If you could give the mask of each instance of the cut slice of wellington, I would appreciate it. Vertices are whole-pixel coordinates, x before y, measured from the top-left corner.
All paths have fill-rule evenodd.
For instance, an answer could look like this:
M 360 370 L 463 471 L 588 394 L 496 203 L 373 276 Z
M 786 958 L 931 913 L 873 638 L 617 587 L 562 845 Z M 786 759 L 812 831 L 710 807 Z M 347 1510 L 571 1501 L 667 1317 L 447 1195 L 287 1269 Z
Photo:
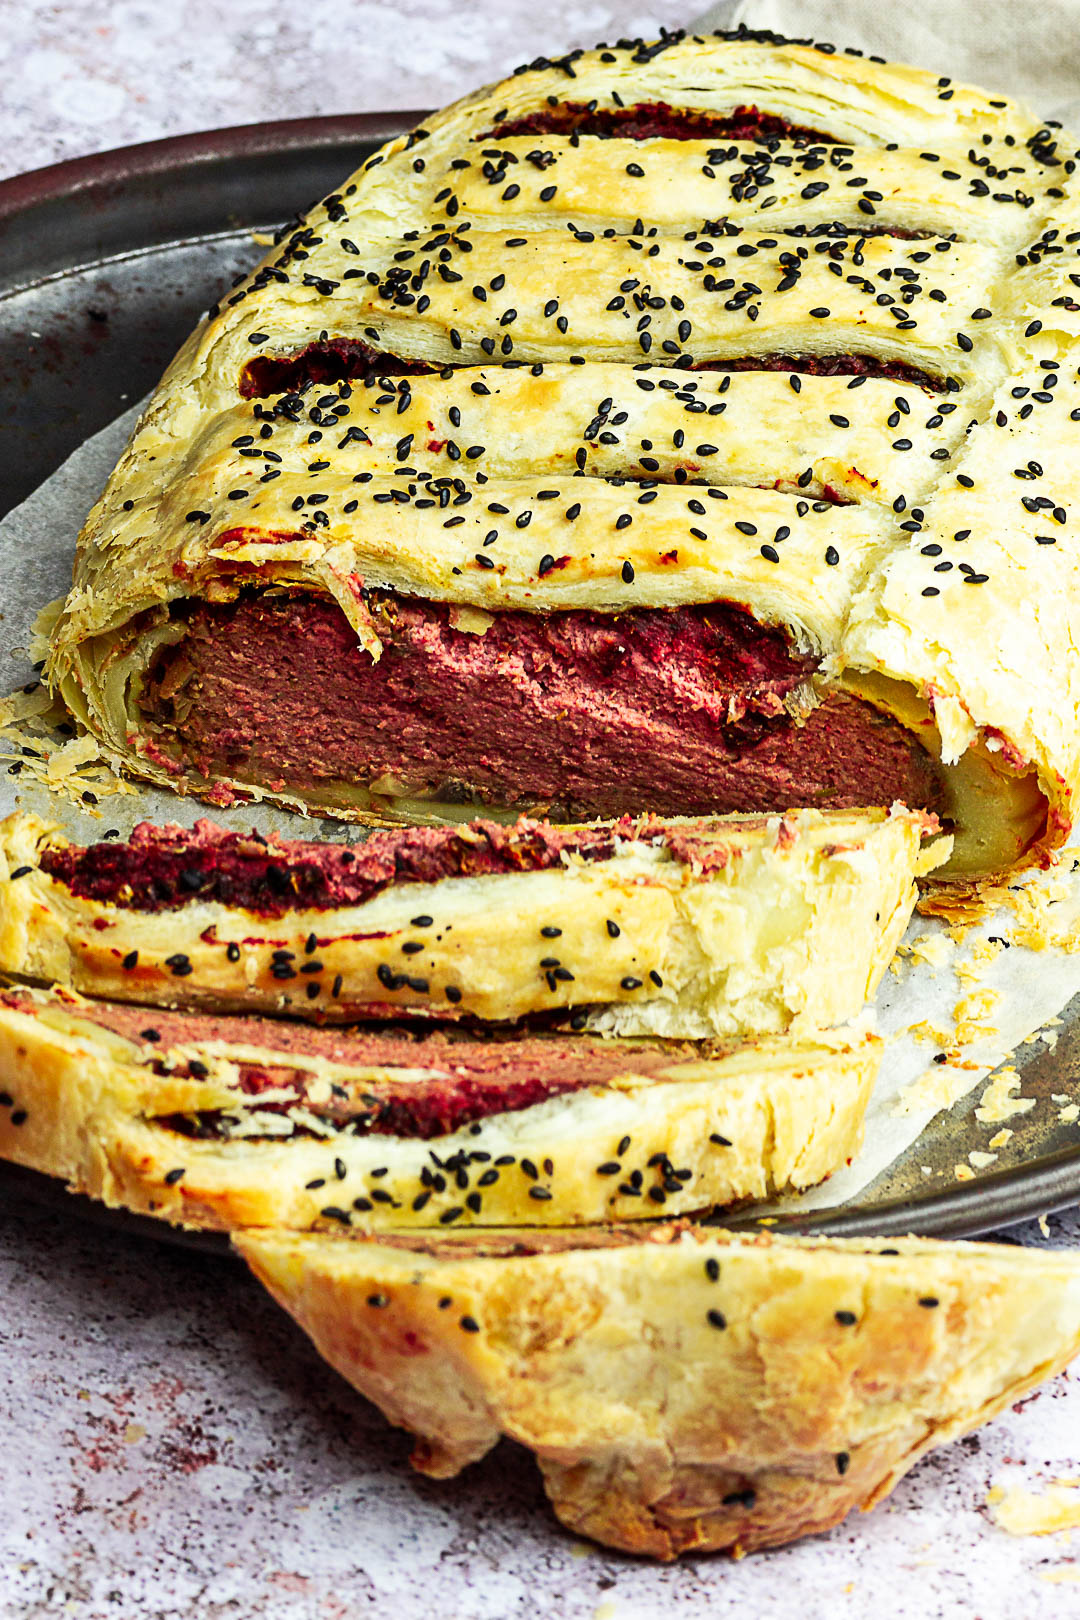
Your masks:
M 507 1435 L 535 1451 L 555 1513 L 569 1529 L 619 1548 L 668 1560 L 684 1552 L 724 1549 L 737 1555 L 831 1528 L 856 1506 L 871 1508 L 929 1450 L 978 1426 L 1064 1366 L 1080 1347 L 1080 1255 L 903 1238 L 891 1243 L 739 1235 L 676 1224 L 585 1232 L 485 1233 L 376 1240 L 251 1230 L 233 1239 L 258 1276 L 305 1330 L 331 1365 L 416 1439 L 413 1466 L 435 1477 L 452 1476 Z
M 938 814 L 956 836 L 941 905 L 958 904 L 968 883 L 1044 858 L 1068 836 L 1080 770 L 1080 620 L 1069 539 L 1080 480 L 1074 165 L 1067 140 L 1008 100 L 915 71 L 742 33 L 618 45 L 527 68 L 389 143 L 283 235 L 258 268 L 212 309 L 167 373 L 80 540 L 73 590 L 53 635 L 47 673 L 77 717 L 137 774 L 223 805 L 252 794 L 359 821 L 705 814 L 903 804 Z
M 200 1227 L 276 1226 L 368 1230 L 503 1224 L 560 1225 L 676 1214 L 811 1186 L 839 1168 L 857 1152 L 882 1043 L 864 1031 L 733 1043 L 605 1039 L 551 1030 L 500 1035 L 452 1028 L 395 1024 L 316 1028 L 270 1019 L 148 1009 L 51 990 L 0 990 L 0 1156 L 65 1179 L 74 1190 L 173 1222 Z
M 17 815 L 0 824 L 0 972 L 66 985 L 87 994 L 158 1006 L 279 1014 L 322 1020 L 417 1018 L 505 1024 L 533 1015 L 623 1034 L 702 1038 L 827 1027 L 851 1018 L 874 992 L 914 906 L 917 880 L 947 858 L 949 842 L 926 815 L 897 809 L 886 812 L 797 812 L 785 818 L 633 819 L 564 828 L 528 821 L 382 830 L 357 845 L 293 841 L 227 831 L 202 820 L 194 828 L 138 826 L 129 842 L 109 840 L 84 848 L 33 816 Z

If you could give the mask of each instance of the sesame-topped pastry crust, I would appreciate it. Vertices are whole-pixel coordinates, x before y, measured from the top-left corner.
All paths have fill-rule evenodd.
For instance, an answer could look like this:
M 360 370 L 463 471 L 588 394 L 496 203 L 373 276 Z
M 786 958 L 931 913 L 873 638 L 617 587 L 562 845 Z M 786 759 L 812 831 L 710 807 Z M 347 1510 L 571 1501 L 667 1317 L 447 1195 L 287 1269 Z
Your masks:
M 863 1030 L 741 1044 L 611 1040 L 551 1031 L 492 1038 L 464 1031 L 380 1025 L 319 1030 L 257 1016 L 223 1017 L 85 1000 L 66 990 L 0 989 L 0 1156 L 60 1178 L 100 1200 L 186 1226 L 225 1229 L 247 1226 L 371 1230 L 482 1225 L 569 1225 L 691 1212 L 814 1185 L 852 1158 L 861 1143 L 863 1118 L 883 1045 Z
M 353 846 L 243 836 L 200 821 L 195 829 L 139 827 L 129 843 L 108 840 L 84 849 L 33 816 L 15 815 L 0 825 L 0 972 L 69 986 L 83 993 L 154 1006 L 285 1015 L 320 1021 L 411 1018 L 507 1023 L 534 1014 L 570 1016 L 576 1028 L 686 1038 L 813 1030 L 849 1020 L 873 995 L 913 909 L 918 879 L 947 858 L 949 844 L 929 818 L 898 808 L 888 813 L 797 812 L 788 817 L 624 822 L 560 828 L 534 822 L 384 830 Z
M 947 878 L 970 884 L 1044 857 L 1068 835 L 1080 770 L 1080 681 L 1068 526 L 1080 464 L 1073 400 L 1080 357 L 1067 239 L 1077 202 L 1069 140 L 1011 101 L 925 72 L 742 32 L 621 44 L 534 65 L 459 102 L 387 146 L 283 235 L 261 265 L 210 312 L 168 370 L 81 537 L 72 591 L 54 632 L 47 672 L 76 715 L 139 775 L 225 803 L 245 793 L 365 821 L 540 813 L 571 820 L 652 809 L 667 814 L 904 802 L 945 815 L 957 833 Z M 785 700 L 762 699 L 759 660 L 790 662 Z M 662 656 L 638 656 L 683 614 Z
M 393 1241 L 250 1230 L 233 1238 L 243 1256 L 335 1369 L 416 1439 L 413 1466 L 435 1477 L 452 1476 L 507 1434 L 536 1453 L 555 1512 L 568 1529 L 625 1550 L 668 1560 L 686 1552 L 723 1549 L 737 1555 L 829 1529 L 855 1507 L 870 1508 L 929 1450 L 973 1429 L 1064 1366 L 1080 1347 L 1080 1255 L 903 1238 L 889 1243 L 742 1235 L 674 1225 L 592 1233 L 475 1233 Z

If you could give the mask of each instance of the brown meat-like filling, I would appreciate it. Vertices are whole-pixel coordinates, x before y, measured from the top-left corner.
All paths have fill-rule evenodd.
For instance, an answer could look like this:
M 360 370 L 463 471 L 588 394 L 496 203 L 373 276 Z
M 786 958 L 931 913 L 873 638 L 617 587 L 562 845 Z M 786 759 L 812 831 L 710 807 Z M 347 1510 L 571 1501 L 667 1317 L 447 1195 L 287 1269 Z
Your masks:
M 334 602 L 313 595 L 247 596 L 228 604 L 191 603 L 184 638 L 158 655 L 143 695 L 144 714 L 159 728 L 159 747 L 208 776 L 225 775 L 282 791 L 359 784 L 391 796 L 428 797 L 531 810 L 577 819 L 647 812 L 662 815 L 784 811 L 792 807 L 851 808 L 902 801 L 914 808 L 936 809 L 941 790 L 932 760 L 902 726 L 849 696 L 831 692 L 803 719 L 814 660 L 791 650 L 784 635 L 729 604 L 608 614 L 499 612 L 482 634 L 454 628 L 455 610 L 444 604 L 373 591 L 366 600 L 384 650 L 374 663 Z

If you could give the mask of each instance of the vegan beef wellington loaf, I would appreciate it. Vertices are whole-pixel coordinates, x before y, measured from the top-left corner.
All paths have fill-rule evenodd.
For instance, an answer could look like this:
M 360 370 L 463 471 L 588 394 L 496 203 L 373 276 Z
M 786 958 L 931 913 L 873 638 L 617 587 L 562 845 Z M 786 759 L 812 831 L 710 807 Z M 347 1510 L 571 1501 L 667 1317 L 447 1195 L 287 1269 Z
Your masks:
M 855 1506 L 870 1508 L 929 1450 L 972 1429 L 1064 1366 L 1080 1347 L 1080 1255 L 905 1238 L 889 1243 L 736 1235 L 675 1225 L 582 1232 L 453 1234 L 384 1240 L 248 1230 L 233 1241 L 332 1366 L 417 1440 L 413 1465 L 436 1478 L 452 1476 L 507 1434 L 536 1452 L 556 1514 L 570 1529 L 616 1547 L 669 1560 L 682 1552 L 724 1549 L 739 1554 L 831 1528 Z
M 493 1023 L 555 1013 L 608 1032 L 700 1038 L 827 1027 L 852 1017 L 875 990 L 916 902 L 916 880 L 947 857 L 949 841 L 926 816 L 898 809 L 888 813 L 799 812 L 788 817 L 632 821 L 559 828 L 537 822 L 387 829 L 354 846 L 248 837 L 201 822 L 194 828 L 139 826 L 129 843 L 107 840 L 84 849 L 33 816 L 15 815 L 0 825 L 0 972 L 64 984 L 85 993 L 158 1006 L 280 1013 L 319 1021 L 406 1017 Z
M 861 1031 L 739 1045 L 613 1040 L 563 1033 L 499 1036 L 396 1025 L 310 1029 L 278 1020 L 150 1010 L 53 991 L 14 988 L 0 992 L 0 1155 L 51 1174 L 102 1200 L 190 1226 L 384 1229 L 479 1224 L 565 1225 L 693 1211 L 816 1184 L 855 1155 L 881 1049 L 878 1038 Z
M 1010 100 L 922 72 L 744 32 L 619 45 L 534 64 L 389 143 L 293 227 L 202 323 L 167 372 L 80 539 L 73 588 L 53 633 L 46 674 L 80 721 L 137 774 L 223 804 L 250 792 L 337 816 L 418 821 L 533 813 L 568 818 L 906 804 L 941 815 L 957 833 L 947 878 L 976 881 L 1043 857 L 1069 834 L 1080 773 L 1080 637 L 1073 532 L 1080 475 L 1080 361 L 1068 223 L 1077 207 L 1070 142 Z

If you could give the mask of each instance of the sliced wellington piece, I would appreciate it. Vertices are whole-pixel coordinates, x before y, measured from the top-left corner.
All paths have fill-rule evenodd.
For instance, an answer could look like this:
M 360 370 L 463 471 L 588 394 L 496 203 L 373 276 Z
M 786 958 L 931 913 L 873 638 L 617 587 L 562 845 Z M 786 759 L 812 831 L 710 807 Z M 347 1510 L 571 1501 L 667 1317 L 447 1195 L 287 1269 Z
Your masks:
M 614 1040 L 562 1033 L 521 1034 L 503 1038 L 395 1025 L 315 1029 L 263 1018 L 153 1011 L 56 990 L 0 989 L 0 1155 L 55 1176 L 103 1201 L 191 1226 L 385 1229 L 480 1224 L 566 1225 L 700 1210 L 816 1184 L 856 1154 L 882 1042 L 864 1030 L 739 1044 Z
M 1016 398 L 1014 371 L 1058 362 L 1070 377 L 1080 357 L 1052 272 L 1037 271 L 1074 208 L 1070 142 L 1009 99 L 912 69 L 744 34 L 634 41 L 537 64 L 466 98 L 385 146 L 281 237 L 258 268 L 211 310 L 170 367 L 80 538 L 72 591 L 53 631 L 46 676 L 79 720 L 136 774 L 223 805 L 251 795 L 362 821 L 705 814 L 904 804 L 938 814 L 956 835 L 941 906 L 966 904 L 971 886 L 1046 857 L 1068 837 L 1080 775 L 1080 631 L 1065 524 L 1080 496 L 1080 453 L 1056 370 Z M 972 423 L 993 453 L 966 448 Z M 1034 355 L 1040 322 L 1056 336 Z
M 375 1240 L 261 1231 L 238 1233 L 233 1240 L 261 1280 L 307 1332 L 331 1365 L 416 1439 L 413 1466 L 436 1477 L 452 1476 L 507 1435 L 536 1452 L 556 1514 L 571 1530 L 625 1550 L 670 1560 L 682 1552 L 724 1549 L 737 1555 L 833 1527 L 854 1507 L 872 1508 L 927 1451 L 976 1427 L 1063 1366 L 1080 1348 L 1080 1255 L 908 1238 L 889 1243 L 738 1235 L 675 1224 L 588 1232 L 485 1233 Z
M 509 1022 L 534 1013 L 570 1016 L 574 1028 L 680 1037 L 726 1036 L 828 1027 L 852 1017 L 873 994 L 913 908 L 918 878 L 941 862 L 950 847 L 932 818 L 899 809 L 886 813 L 799 812 L 783 818 L 645 819 L 565 828 L 530 822 L 385 830 L 353 845 L 270 840 L 198 823 L 194 828 L 140 826 L 129 841 L 109 840 L 84 848 L 33 816 L 16 815 L 0 825 L 0 972 L 67 985 L 81 992 L 158 1006 L 280 1013 L 319 1021 L 403 1017 Z

